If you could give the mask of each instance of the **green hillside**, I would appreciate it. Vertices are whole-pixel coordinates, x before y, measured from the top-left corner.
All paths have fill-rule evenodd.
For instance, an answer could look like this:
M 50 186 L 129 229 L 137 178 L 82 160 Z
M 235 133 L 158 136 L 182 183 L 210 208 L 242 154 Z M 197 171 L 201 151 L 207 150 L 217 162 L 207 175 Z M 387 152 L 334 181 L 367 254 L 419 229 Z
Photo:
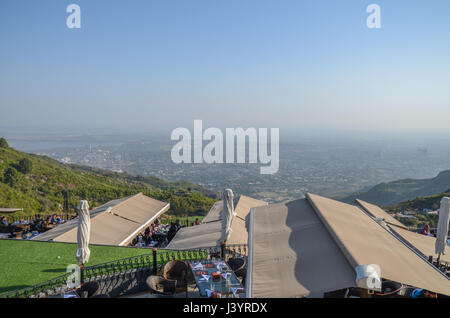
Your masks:
M 450 190 L 447 190 L 446 192 L 436 195 L 421 197 L 394 205 L 393 208 L 405 210 L 421 210 L 425 209 L 434 210 L 438 210 L 440 206 L 440 202 L 443 197 L 450 197 Z
M 400 180 L 388 183 L 382 183 L 373 187 L 369 191 L 358 193 L 342 199 L 344 202 L 353 202 L 355 198 L 370 202 L 379 205 L 387 206 L 410 200 L 419 197 L 423 197 L 433 195 L 437 193 L 441 193 L 450 189 L 450 170 L 439 173 L 436 177 L 428 179 L 408 179 Z
M 417 219 L 407 220 L 401 220 L 406 225 L 411 226 L 415 226 L 420 227 L 426 224 L 430 225 L 432 228 L 436 228 L 438 223 L 439 215 L 430 215 L 419 213 L 425 209 L 434 210 L 432 211 L 438 210 L 440 206 L 440 202 L 443 197 L 450 197 L 450 190 L 448 190 L 440 194 L 422 197 L 417 198 L 403 202 L 387 207 L 386 210 L 391 213 L 394 213 L 406 211 L 413 211 L 417 212 L 415 215 Z
M 0 138 L 0 208 L 24 208 L 23 215 L 29 215 L 41 213 L 62 212 L 64 200 L 64 191 L 68 192 L 69 209 L 73 212 L 81 199 L 88 200 L 91 207 L 97 206 L 110 200 L 142 192 L 148 196 L 171 203 L 170 212 L 177 215 L 204 215 L 210 208 L 215 200 L 213 193 L 197 185 L 182 181 L 173 183 L 153 177 L 139 177 L 86 167 L 74 165 L 67 165 L 46 157 L 20 152 L 9 147 L 6 141 Z

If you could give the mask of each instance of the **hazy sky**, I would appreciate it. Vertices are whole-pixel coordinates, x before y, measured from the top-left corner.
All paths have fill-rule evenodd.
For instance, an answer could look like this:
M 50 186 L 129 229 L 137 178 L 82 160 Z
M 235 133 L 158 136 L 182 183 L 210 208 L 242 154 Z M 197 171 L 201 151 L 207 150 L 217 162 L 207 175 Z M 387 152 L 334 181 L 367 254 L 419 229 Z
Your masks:
M 205 126 L 234 127 L 277 127 L 288 130 L 331 128 L 341 130 L 450 132 L 450 0 L 407 1 L 317 0 L 312 1 L 216 0 L 28 0 L 0 0 L 0 125 L 4 129 L 27 127 L 55 129 L 88 129 L 101 131 L 171 129 L 181 126 L 192 127 L 193 119 L 202 119 Z M 382 28 L 377 30 L 366 27 L 366 7 L 372 3 L 381 5 Z M 68 29 L 66 25 L 66 6 L 76 2 L 81 8 L 81 29 Z

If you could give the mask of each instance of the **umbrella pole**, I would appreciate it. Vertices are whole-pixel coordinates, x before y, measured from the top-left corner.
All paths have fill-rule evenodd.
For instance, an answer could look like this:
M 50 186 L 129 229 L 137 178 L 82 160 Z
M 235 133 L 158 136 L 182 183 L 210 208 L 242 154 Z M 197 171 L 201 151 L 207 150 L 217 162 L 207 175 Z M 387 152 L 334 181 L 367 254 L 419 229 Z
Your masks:
M 84 266 L 82 265 L 79 266 L 80 270 L 80 285 L 83 285 L 84 283 Z
M 225 242 L 221 242 L 221 257 L 224 261 L 225 259 Z

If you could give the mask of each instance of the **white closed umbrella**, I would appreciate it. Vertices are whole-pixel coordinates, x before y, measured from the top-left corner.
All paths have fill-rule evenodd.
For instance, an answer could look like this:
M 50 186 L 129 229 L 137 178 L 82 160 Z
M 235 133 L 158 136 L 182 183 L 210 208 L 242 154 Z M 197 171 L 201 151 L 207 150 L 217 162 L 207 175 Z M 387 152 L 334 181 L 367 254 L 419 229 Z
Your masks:
M 78 206 L 78 225 L 77 238 L 78 248 L 76 252 L 76 258 L 81 266 L 82 265 L 88 262 L 90 254 L 89 246 L 90 232 L 90 221 L 89 206 L 87 200 L 81 200 Z
M 445 197 L 441 199 L 441 204 L 439 212 L 439 218 L 437 232 L 436 234 L 435 253 L 439 255 L 438 260 L 440 259 L 440 254 L 445 254 L 445 250 L 447 243 L 448 232 L 449 228 L 450 214 L 450 197 Z
M 231 228 L 232 220 L 236 213 L 234 209 L 233 200 L 234 195 L 231 189 L 226 189 L 223 193 L 223 208 L 221 213 L 222 227 L 222 233 L 221 242 L 224 243 L 227 241 L 231 233 Z

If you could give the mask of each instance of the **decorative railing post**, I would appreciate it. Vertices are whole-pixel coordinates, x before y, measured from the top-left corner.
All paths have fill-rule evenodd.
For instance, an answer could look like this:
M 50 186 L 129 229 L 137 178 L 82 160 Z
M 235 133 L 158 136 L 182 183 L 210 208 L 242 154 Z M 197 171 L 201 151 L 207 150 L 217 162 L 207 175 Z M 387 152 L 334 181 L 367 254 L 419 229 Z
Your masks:
M 156 275 L 157 273 L 157 248 L 153 248 L 153 275 Z
M 84 284 L 84 266 L 82 265 L 80 265 L 80 283 L 81 285 Z
M 431 254 L 428 259 L 428 260 L 432 265 L 433 263 L 433 257 Z

